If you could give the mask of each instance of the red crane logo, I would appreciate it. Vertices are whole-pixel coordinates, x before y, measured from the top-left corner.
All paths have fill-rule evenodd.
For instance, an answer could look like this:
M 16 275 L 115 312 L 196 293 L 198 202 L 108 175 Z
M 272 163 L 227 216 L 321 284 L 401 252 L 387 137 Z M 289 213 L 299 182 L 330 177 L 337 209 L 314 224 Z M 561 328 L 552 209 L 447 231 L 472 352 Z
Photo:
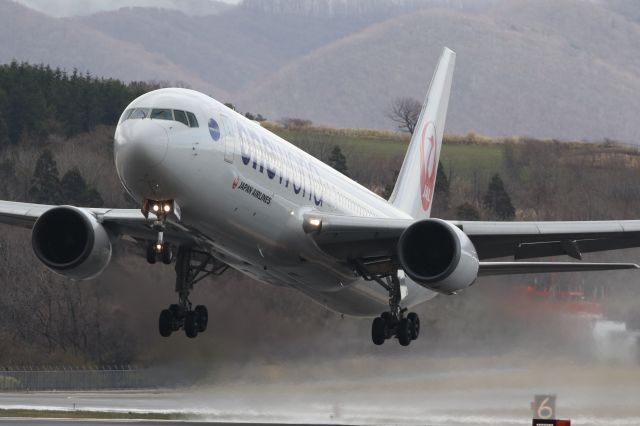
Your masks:
M 428 122 L 422 129 L 420 145 L 420 186 L 422 207 L 424 211 L 428 211 L 431 205 L 433 198 L 435 181 L 436 179 L 437 157 L 436 130 L 433 122 Z

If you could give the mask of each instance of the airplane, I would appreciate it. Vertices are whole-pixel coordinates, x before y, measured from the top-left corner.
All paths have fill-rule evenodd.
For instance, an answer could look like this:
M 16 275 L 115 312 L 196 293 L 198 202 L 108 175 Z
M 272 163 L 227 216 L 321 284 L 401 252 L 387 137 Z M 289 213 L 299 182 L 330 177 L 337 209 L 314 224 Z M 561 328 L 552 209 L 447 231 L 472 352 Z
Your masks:
M 343 314 L 372 318 L 371 339 L 377 346 L 394 337 L 405 347 L 420 336 L 420 316 L 408 310 L 440 294 L 453 295 L 472 285 L 478 277 L 508 274 L 639 269 L 635 263 L 581 263 L 583 253 L 640 246 L 640 221 L 509 222 L 455 221 L 434 218 L 430 215 L 456 56 L 452 50 L 444 48 L 433 76 L 391 197 L 387 200 L 205 94 L 182 88 L 166 88 L 145 93 L 126 106 L 114 134 L 114 155 L 117 174 L 126 191 L 139 203 L 140 209 L 90 208 L 66 205 L 56 206 L 0 201 L 0 222 L 30 228 L 34 255 L 53 272 L 75 280 L 92 279 L 109 265 L 113 246 L 121 240 L 132 240 L 144 246 L 148 263 L 175 264 L 177 302 L 160 312 L 158 330 L 164 338 L 181 329 L 192 339 L 207 329 L 208 312 L 205 306 L 192 304 L 190 297 L 195 284 L 209 276 L 218 275 L 231 268 L 261 282 L 296 289 L 327 308 Z M 522 261 L 528 259 L 564 255 L 577 259 L 571 262 Z

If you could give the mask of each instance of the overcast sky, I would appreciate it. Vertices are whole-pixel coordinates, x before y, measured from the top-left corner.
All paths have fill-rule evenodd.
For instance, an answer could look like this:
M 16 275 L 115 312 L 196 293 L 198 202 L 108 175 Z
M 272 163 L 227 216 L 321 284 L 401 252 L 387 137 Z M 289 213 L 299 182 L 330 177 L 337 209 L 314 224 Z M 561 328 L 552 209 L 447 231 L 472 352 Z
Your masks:
M 52 16 L 60 17 L 91 14 L 101 11 L 110 10 L 116 10 L 123 7 L 132 7 L 136 6 L 169 8 L 174 9 L 181 9 L 184 5 L 184 1 L 178 0 L 14 0 L 31 8 L 42 12 Z M 242 0 L 217 0 L 222 2 L 236 4 Z M 204 3 L 209 0 L 194 0 L 198 3 Z

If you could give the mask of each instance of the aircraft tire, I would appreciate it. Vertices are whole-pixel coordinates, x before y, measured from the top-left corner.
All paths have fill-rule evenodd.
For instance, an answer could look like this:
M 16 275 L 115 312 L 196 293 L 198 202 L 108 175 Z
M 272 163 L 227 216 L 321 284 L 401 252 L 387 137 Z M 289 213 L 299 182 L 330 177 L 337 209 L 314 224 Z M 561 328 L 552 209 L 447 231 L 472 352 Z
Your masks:
M 168 243 L 164 242 L 163 245 L 161 257 L 162 262 L 167 265 L 171 264 L 171 263 L 173 259 L 173 251 L 172 246 Z
M 202 332 L 206 331 L 208 323 L 208 311 L 205 305 L 197 305 L 194 311 L 196 315 L 197 324 L 198 328 L 198 332 Z
M 159 318 L 159 332 L 162 337 L 169 337 L 173 330 L 173 315 L 171 311 L 167 309 L 161 311 Z
M 146 259 L 149 264 L 155 264 L 157 259 L 157 254 L 155 250 L 155 246 L 153 243 L 149 243 L 147 247 Z
M 184 328 L 186 336 L 190 338 L 195 338 L 198 334 L 198 329 L 197 316 L 195 311 L 189 311 L 186 315 L 184 324 Z
M 384 320 L 386 325 L 385 330 L 385 335 L 386 339 L 390 339 L 393 335 L 394 328 L 393 325 L 394 322 L 393 317 L 391 313 L 387 311 L 388 312 L 383 312 L 380 317 Z
M 411 341 L 411 333 L 410 322 L 407 318 L 403 318 L 398 324 L 397 335 L 399 342 L 401 346 L 408 346 Z
M 411 340 L 415 340 L 419 337 L 420 329 L 420 321 L 419 316 L 415 313 L 412 312 L 407 315 L 407 318 L 410 323 L 410 334 Z
M 372 340 L 375 345 L 382 345 L 386 339 L 387 329 L 387 324 L 385 320 L 381 317 L 377 317 L 373 320 L 372 327 Z

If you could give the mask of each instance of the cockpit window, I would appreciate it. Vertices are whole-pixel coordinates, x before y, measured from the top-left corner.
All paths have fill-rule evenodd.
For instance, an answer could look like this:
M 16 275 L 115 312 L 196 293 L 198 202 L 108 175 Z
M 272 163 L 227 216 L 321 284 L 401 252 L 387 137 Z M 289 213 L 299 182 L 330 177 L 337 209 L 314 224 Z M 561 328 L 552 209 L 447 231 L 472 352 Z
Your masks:
M 199 127 L 196 117 L 193 113 L 181 110 L 174 110 L 166 108 L 156 108 L 152 109 L 148 108 L 133 108 L 125 111 L 122 116 L 120 123 L 130 119 L 143 119 L 147 118 L 163 120 L 178 121 L 189 127 L 194 128 Z
M 154 108 L 151 112 L 151 114 L 150 118 L 153 119 L 169 120 L 173 120 L 173 117 L 172 110 L 168 109 L 158 109 Z
M 121 123 L 127 120 L 133 111 L 133 109 L 127 109 L 122 115 L 121 119 L 120 119 L 119 123 Z
M 198 122 L 194 114 L 190 112 L 186 112 L 187 115 L 189 119 L 189 126 L 192 127 L 196 128 L 199 127 L 198 124 Z
M 143 119 L 148 117 L 149 113 L 149 109 L 147 108 L 136 108 L 131 111 L 131 113 L 127 119 Z
M 174 114 L 175 120 L 182 123 L 187 126 L 189 126 L 189 122 L 187 118 L 187 116 L 185 112 L 180 110 L 173 110 Z

